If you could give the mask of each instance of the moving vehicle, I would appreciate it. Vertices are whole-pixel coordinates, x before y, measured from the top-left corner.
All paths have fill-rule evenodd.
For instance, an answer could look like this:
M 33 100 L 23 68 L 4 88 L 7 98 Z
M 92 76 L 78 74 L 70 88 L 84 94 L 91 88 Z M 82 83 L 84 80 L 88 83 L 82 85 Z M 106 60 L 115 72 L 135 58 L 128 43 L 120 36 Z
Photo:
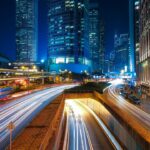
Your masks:
M 128 98 L 132 103 L 136 104 L 140 104 L 141 102 L 141 100 L 136 97 L 132 95 L 131 94 Z
M 121 89 L 120 94 L 121 96 L 127 99 L 128 97 L 128 93 L 122 90 Z

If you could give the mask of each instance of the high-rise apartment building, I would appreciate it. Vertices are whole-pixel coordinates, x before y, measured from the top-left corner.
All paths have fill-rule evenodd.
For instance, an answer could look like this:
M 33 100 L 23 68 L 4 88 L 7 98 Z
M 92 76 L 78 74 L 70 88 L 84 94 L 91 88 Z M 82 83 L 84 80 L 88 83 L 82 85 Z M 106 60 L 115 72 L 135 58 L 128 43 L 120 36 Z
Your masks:
M 89 14 L 89 39 L 90 53 L 92 65 L 92 71 L 103 71 L 104 59 L 104 26 L 101 18 L 99 2 L 96 2 L 90 1 Z
M 115 52 L 115 70 L 119 73 L 126 68 L 130 69 L 129 68 L 129 35 L 127 34 L 120 34 L 119 37 L 116 33 L 115 38 L 114 44 Z
M 89 39 L 90 53 L 92 65 L 92 71 L 95 71 L 100 69 L 99 59 L 100 55 L 100 48 L 99 50 L 100 44 L 100 22 L 99 24 L 100 18 L 100 14 L 99 7 L 98 3 L 96 3 L 90 2 L 89 15 Z
M 141 0 L 140 9 L 140 51 L 139 55 L 140 59 L 140 79 L 143 85 L 147 87 L 149 87 L 148 91 L 150 94 L 150 1 L 148 0 Z
M 80 73 L 83 71 L 90 71 L 90 63 L 91 65 L 89 54 L 89 30 L 88 3 L 89 5 L 88 0 L 77 0 L 79 1 L 71 0 L 49 0 L 48 21 L 48 48 L 49 70 L 57 73 L 60 71 L 68 70 L 69 71 Z
M 36 62 L 37 60 L 37 51 L 38 27 L 38 0 L 16 0 L 16 46 L 17 62 L 26 63 Z

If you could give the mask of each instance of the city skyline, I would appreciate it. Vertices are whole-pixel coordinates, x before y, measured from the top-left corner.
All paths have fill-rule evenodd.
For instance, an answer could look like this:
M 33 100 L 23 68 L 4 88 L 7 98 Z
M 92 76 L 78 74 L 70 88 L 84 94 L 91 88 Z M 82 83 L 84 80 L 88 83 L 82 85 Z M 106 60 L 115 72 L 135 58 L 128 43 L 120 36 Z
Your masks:
M 118 33 L 124 32 L 124 33 L 128 31 L 128 2 L 125 0 L 121 3 L 123 3 L 122 9 L 119 9 L 121 8 L 117 6 L 121 4 L 120 3 L 119 0 L 114 0 L 117 2 L 110 1 L 109 5 L 104 1 L 100 2 L 102 9 L 102 15 L 104 22 L 106 34 L 105 39 L 106 37 L 105 48 L 107 51 L 111 51 L 113 48 L 113 36 L 115 32 L 120 32 Z M 6 42 L 2 42 L 0 45 L 1 49 L 1 52 L 5 54 L 6 56 L 10 57 L 10 53 L 11 53 L 12 58 L 9 59 L 15 60 L 16 57 L 15 48 L 15 1 L 6 0 L 5 2 L 1 1 L 1 5 L 0 6 L 2 6 L 1 11 L 3 11 L 6 13 L 1 13 L 0 18 L 2 19 L 4 16 L 4 20 L 3 22 L 0 26 L 2 26 L 0 30 L 2 34 L 0 36 L 1 41 L 7 41 L 11 44 L 8 45 L 4 44 Z M 39 3 L 39 39 L 40 41 L 38 45 L 39 49 L 37 50 L 39 51 L 38 60 L 42 59 L 46 59 L 47 49 L 47 42 L 48 38 L 47 33 L 48 33 L 47 26 L 48 26 L 47 21 L 47 12 L 48 8 L 46 0 L 42 1 L 40 0 Z M 5 33 L 9 32 L 10 36 L 8 37 L 6 33 L 5 35 L 4 32 L 5 31 Z M 3 30 L 5 26 L 9 29 L 7 30 Z M 7 49 L 11 49 L 9 51 L 11 52 L 9 53 L 8 54 Z M 122 25 L 122 27 L 120 27 L 120 22 Z M 9 20 L 9 22 L 7 18 L 11 18 Z M 109 12 L 114 12 L 110 14 Z M 119 16 L 123 15 L 123 17 Z M 110 6 L 115 6 L 113 7 Z
M 50 0 L 0 0 L 0 150 L 22 150 L 36 149 L 43 150 L 125 150 L 150 150 L 150 0 Z

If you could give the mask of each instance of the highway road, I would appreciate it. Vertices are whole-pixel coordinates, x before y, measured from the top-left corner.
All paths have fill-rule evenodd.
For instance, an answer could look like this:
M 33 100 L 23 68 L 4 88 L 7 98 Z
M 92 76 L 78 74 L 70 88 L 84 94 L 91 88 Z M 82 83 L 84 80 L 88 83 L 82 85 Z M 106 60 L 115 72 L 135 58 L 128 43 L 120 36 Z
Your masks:
M 71 150 L 94 150 L 105 149 L 110 150 L 114 149 L 112 145 L 102 129 L 89 111 L 82 106 L 79 103 L 72 100 L 67 100 L 66 103 L 67 107 L 68 123 L 68 133 L 69 137 L 68 144 L 68 149 Z
M 103 101 L 110 107 L 131 126 L 143 139 L 149 143 L 150 143 L 150 115 L 126 100 L 121 96 L 118 93 L 116 89 L 116 87 L 121 83 L 117 83 L 117 81 L 114 81 L 110 87 L 106 89 L 103 95 Z
M 0 150 L 3 150 L 9 143 L 9 135 L 8 124 L 12 121 L 15 127 L 13 131 L 13 138 L 17 136 L 24 127 L 26 127 L 31 120 L 47 105 L 56 97 L 63 92 L 64 89 L 67 89 L 72 87 L 75 85 L 62 85 L 64 86 L 55 87 L 48 89 L 43 90 L 17 99 L 0 107 Z
M 126 100 L 116 92 L 116 84 L 111 86 L 110 86 L 107 91 L 108 93 L 108 97 L 109 97 L 119 104 L 119 106 L 120 106 L 124 109 L 129 113 L 132 115 L 134 115 L 135 118 L 139 121 L 147 128 L 150 130 L 150 115 L 137 107 L 133 104 L 132 104 Z

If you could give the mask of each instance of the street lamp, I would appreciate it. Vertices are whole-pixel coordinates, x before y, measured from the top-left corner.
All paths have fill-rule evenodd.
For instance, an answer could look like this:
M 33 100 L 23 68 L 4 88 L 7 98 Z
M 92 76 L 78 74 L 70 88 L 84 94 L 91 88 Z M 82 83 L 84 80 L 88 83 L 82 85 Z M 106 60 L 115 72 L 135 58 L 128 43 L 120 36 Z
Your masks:
M 10 150 L 12 150 L 12 132 L 15 127 L 14 123 L 12 121 L 8 124 L 7 128 L 9 129 L 10 133 Z
M 13 64 L 9 63 L 8 62 L 8 66 L 11 66 Z
M 41 70 L 42 74 L 42 85 L 44 85 L 44 70 Z
M 34 69 L 38 68 L 34 65 L 33 68 Z
M 44 63 L 46 61 L 43 59 L 41 59 L 41 63 Z
M 26 66 L 21 66 L 21 68 L 24 72 L 25 67 Z

